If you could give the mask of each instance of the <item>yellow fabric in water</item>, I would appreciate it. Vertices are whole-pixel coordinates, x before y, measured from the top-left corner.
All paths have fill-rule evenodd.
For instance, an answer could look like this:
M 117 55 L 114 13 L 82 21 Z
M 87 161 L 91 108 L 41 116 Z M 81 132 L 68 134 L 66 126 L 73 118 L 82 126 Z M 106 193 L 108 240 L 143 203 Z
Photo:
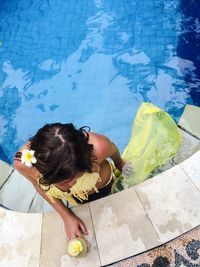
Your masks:
M 139 183 L 147 179 L 150 174 L 155 168 L 160 166 L 166 163 L 170 159 L 175 156 L 181 144 L 182 140 L 178 128 L 176 124 L 170 116 L 170 115 L 152 104 L 148 103 L 142 103 L 136 115 L 133 126 L 131 138 L 122 155 L 122 159 L 123 158 L 132 165 L 133 170 L 132 174 L 127 177 L 122 177 L 122 175 L 118 175 L 118 180 L 117 178 L 112 187 L 112 192 L 116 192 L 121 190 L 124 186 L 126 188 Z

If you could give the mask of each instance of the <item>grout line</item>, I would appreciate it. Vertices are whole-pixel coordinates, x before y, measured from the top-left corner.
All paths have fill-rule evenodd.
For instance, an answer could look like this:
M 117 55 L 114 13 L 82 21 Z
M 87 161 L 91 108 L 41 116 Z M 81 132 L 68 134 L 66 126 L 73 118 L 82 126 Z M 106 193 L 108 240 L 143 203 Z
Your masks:
M 186 129 L 180 125 L 177 125 L 178 127 L 179 128 L 193 137 L 198 140 L 200 140 L 200 138 L 190 132 Z
M 33 203 L 36 197 L 37 193 L 37 191 L 36 191 L 34 196 L 30 204 L 28 209 L 28 213 L 30 213 L 30 210 Z
M 97 239 L 95 231 L 94 224 L 92 216 L 91 208 L 90 207 L 90 203 L 88 203 L 89 210 L 92 223 L 94 236 L 96 243 L 98 255 L 99 261 L 101 265 L 99 266 L 102 266 L 100 255 L 98 245 Z
M 4 186 L 8 181 L 12 174 L 14 173 L 15 169 L 13 169 L 9 175 L 0 187 L 0 190 L 2 190 Z
M 182 167 L 180 163 L 179 165 L 183 171 L 189 179 L 197 189 L 200 193 L 200 190 L 192 179 L 187 173 L 183 167 Z
M 159 234 L 155 228 L 152 221 L 149 216 L 147 210 L 145 206 L 140 198 L 138 193 L 136 187 L 134 189 L 137 196 L 146 214 L 146 215 L 150 222 L 153 228 L 154 229 L 159 241 L 161 242 L 162 245 L 162 241 L 160 239 Z
M 42 248 L 43 242 L 42 238 L 43 234 L 44 222 L 44 213 L 42 213 L 42 220 L 41 233 L 40 246 L 39 261 L 39 267 L 41 267 L 42 255 Z
M 0 203 L 0 208 L 4 208 L 4 209 L 12 211 L 12 210 L 5 206 L 1 204 Z

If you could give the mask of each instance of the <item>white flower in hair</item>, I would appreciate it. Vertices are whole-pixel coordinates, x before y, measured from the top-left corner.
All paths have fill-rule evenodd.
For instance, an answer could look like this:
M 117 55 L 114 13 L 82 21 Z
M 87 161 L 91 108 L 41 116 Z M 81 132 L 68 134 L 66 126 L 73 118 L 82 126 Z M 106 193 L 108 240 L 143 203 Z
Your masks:
M 34 155 L 35 151 L 33 150 L 24 149 L 20 152 L 22 152 L 21 160 L 22 164 L 24 164 L 28 167 L 30 168 L 30 166 L 31 168 L 33 163 L 34 165 L 37 161 Z

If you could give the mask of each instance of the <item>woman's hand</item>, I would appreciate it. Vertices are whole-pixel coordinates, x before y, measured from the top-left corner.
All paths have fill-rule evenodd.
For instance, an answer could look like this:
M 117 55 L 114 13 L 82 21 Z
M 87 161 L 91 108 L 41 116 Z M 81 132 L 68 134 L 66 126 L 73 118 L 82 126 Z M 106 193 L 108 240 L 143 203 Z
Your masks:
M 83 239 L 83 234 L 87 235 L 89 234 L 86 228 L 86 227 L 82 221 L 72 213 L 71 214 L 64 218 L 64 224 L 67 237 L 67 240 L 78 237 L 82 237 Z
M 122 175 L 126 177 L 129 177 L 134 174 L 134 170 L 132 165 L 131 162 L 128 161 L 124 161 L 124 164 L 122 168 Z

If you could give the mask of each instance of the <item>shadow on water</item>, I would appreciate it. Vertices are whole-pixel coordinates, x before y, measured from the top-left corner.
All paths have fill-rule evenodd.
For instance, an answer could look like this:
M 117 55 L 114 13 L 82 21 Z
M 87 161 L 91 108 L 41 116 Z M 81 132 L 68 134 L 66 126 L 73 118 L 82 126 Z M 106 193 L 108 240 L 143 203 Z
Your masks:
M 194 105 L 200 106 L 200 1 L 196 0 L 191 1 L 185 0 L 180 0 L 180 9 L 182 16 L 182 20 L 181 31 L 177 48 L 177 55 L 181 58 L 191 62 L 186 63 L 182 65 L 180 61 L 180 68 L 183 73 L 185 81 L 190 90 L 190 94 L 193 101 Z

